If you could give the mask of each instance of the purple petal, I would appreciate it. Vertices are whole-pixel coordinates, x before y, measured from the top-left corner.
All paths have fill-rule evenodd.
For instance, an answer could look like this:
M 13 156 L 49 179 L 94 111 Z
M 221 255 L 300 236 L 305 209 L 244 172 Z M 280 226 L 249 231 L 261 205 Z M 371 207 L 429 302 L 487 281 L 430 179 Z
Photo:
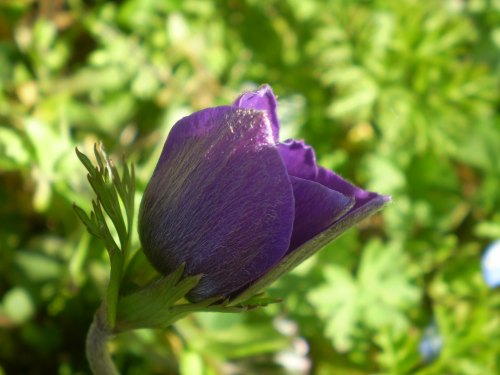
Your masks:
M 350 228 L 365 218 L 366 218 L 383 208 L 390 200 L 389 196 L 378 195 L 356 209 L 351 210 L 340 218 L 336 220 L 333 224 L 313 237 L 302 245 L 292 251 L 287 253 L 285 257 L 273 267 L 263 276 L 233 295 L 233 305 L 247 300 L 283 275 L 290 271 L 329 243 L 336 239 Z
M 356 202 L 352 209 L 355 210 L 368 203 L 372 200 L 380 196 L 379 194 L 367 191 L 364 190 L 352 184 L 335 173 L 322 167 L 319 167 L 317 176 L 316 181 L 329 188 L 337 191 L 345 195 L 355 197 Z
M 244 93 L 236 99 L 233 105 L 236 107 L 250 109 L 267 111 L 271 123 L 274 140 L 277 142 L 279 138 L 279 122 L 276 111 L 277 105 L 276 99 L 271 87 L 268 85 L 262 85 L 258 90 Z
M 280 153 L 287 168 L 289 175 L 309 180 L 314 181 L 328 188 L 336 191 L 346 196 L 355 198 L 355 203 L 351 210 L 352 211 L 359 208 L 380 196 L 378 194 L 366 191 L 352 184 L 335 173 L 327 169 L 317 165 L 313 148 L 307 145 L 303 141 L 293 140 L 288 140 L 278 145 Z
M 332 227 L 345 228 L 344 231 L 353 226 L 365 218 L 370 216 L 379 210 L 389 202 L 391 201 L 391 197 L 364 190 L 352 184 L 333 172 L 322 167 L 319 167 L 317 181 L 327 187 L 335 190 L 345 195 L 353 196 L 355 200 L 355 204 L 353 206 L 346 214 L 336 221 Z
M 289 175 L 315 181 L 317 174 L 317 170 L 315 154 L 313 148 L 307 145 L 302 141 L 292 140 L 288 140 L 278 145 L 280 153 L 287 168 Z
M 329 227 L 341 216 L 347 212 L 354 204 L 354 198 L 346 196 L 334 190 L 332 190 L 318 183 L 300 178 L 295 177 L 291 177 L 295 201 L 295 217 L 289 253 Z
M 236 290 L 258 278 L 281 259 L 289 247 L 294 215 L 294 200 L 291 184 L 273 137 L 271 123 L 266 112 L 232 107 L 219 107 L 198 112 L 179 121 L 169 135 L 157 167 L 144 195 L 140 213 L 139 230 L 145 253 L 156 268 L 164 274 L 170 273 L 186 261 L 186 275 L 204 274 L 201 281 L 189 295 L 190 300 L 197 301 L 213 296 L 227 296 Z

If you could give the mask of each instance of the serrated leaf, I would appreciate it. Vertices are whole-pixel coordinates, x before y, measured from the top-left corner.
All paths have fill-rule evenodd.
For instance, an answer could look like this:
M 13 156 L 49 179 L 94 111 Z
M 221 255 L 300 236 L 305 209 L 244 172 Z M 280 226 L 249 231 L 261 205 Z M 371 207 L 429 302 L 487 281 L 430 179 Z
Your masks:
M 119 248 L 112 236 L 110 231 L 108 227 L 102 211 L 101 206 L 98 202 L 92 201 L 93 208 L 93 212 L 95 215 L 99 233 L 100 233 L 100 237 L 104 243 L 107 250 L 111 254 L 119 250 Z
M 99 145 L 99 149 L 97 144 L 94 144 L 94 149 L 93 147 L 95 158 L 99 166 L 99 170 L 101 173 L 104 172 L 105 169 L 103 161 L 102 153 L 101 148 L 102 150 L 102 144 Z
M 326 336 L 330 338 L 338 351 L 342 352 L 347 351 L 352 347 L 353 341 L 353 333 L 359 318 L 359 290 L 350 272 L 342 267 L 331 265 L 324 270 L 324 274 L 326 279 L 326 283 L 308 293 L 307 298 L 315 308 L 319 315 L 324 321 L 326 326 L 325 331 Z
M 175 310 L 174 304 L 184 296 L 199 283 L 201 275 L 192 276 L 181 279 L 185 266 L 181 265 L 176 271 L 169 275 L 156 280 L 134 293 L 121 297 L 118 303 L 117 330 L 122 330 L 142 328 L 159 328 L 167 326 L 192 310 L 184 308 Z M 193 308 L 198 307 L 193 304 Z
M 99 238 L 100 238 L 100 234 L 99 231 L 92 218 L 96 217 L 92 214 L 90 218 L 85 211 L 77 205 L 73 203 L 73 208 L 75 212 L 80 219 L 86 227 L 89 233 Z
M 77 149 L 79 148 L 75 148 L 75 151 L 77 156 L 81 162 L 85 167 L 89 173 L 90 175 L 94 175 L 96 173 L 96 169 L 88 157 L 84 154 Z

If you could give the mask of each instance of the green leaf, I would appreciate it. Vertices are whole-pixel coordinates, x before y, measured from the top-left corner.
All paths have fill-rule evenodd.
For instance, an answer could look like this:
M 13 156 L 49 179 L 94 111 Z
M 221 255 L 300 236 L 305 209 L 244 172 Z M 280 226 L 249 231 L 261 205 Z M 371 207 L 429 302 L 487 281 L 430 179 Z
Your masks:
M 27 251 L 23 249 L 23 251 L 16 251 L 14 261 L 15 265 L 19 267 L 22 272 L 24 278 L 28 279 L 33 283 L 41 284 L 50 280 L 56 280 L 60 275 L 61 271 L 65 268 L 63 263 L 54 258 L 47 255 L 39 251 Z
M 353 345 L 353 337 L 356 325 L 360 317 L 359 302 L 359 292 L 354 279 L 350 273 L 345 269 L 341 267 L 330 265 L 325 268 L 324 273 L 326 280 L 325 284 L 309 293 L 307 298 L 316 308 L 320 317 L 326 322 L 325 333 L 327 337 L 331 338 L 335 347 L 338 351 L 343 352 L 350 350 Z
M 89 173 L 91 175 L 95 175 L 97 171 L 96 167 L 95 167 L 87 156 L 78 150 L 78 148 L 75 148 L 75 152 L 77 156 L 81 162 L 85 167 Z
M 100 238 L 100 234 L 95 222 L 94 223 L 95 218 L 95 214 L 90 217 L 89 217 L 84 210 L 77 205 L 73 203 L 73 208 L 75 212 L 81 221 L 83 222 L 87 229 L 89 233 L 99 238 Z
M 127 253 L 130 242 L 134 211 L 135 185 L 133 165 L 130 173 L 124 159 L 123 178 L 120 178 L 120 175 L 112 162 L 106 155 L 101 144 L 98 148 L 97 143 L 94 147 L 94 153 L 98 166 L 94 166 L 88 157 L 76 149 L 76 154 L 88 172 L 88 180 L 98 199 L 93 202 L 93 210 L 90 215 L 90 219 L 80 207 L 75 207 L 75 211 L 84 224 L 85 224 L 91 233 L 101 239 L 110 253 L 120 249 Z M 108 216 L 116 230 L 120 243 L 120 248 L 114 240 L 105 218 L 104 213 Z M 124 206 L 127 218 L 125 223 L 121 209 L 120 200 Z
M 197 285 L 201 277 L 201 275 L 187 277 L 181 280 L 185 266 L 183 265 L 174 272 L 167 276 L 162 277 L 150 283 L 134 293 L 121 297 L 118 303 L 117 330 L 124 330 L 142 328 L 159 328 L 168 326 L 174 321 L 189 312 L 184 309 L 174 311 L 173 307 L 176 302 L 182 298 L 192 289 Z
M 76 154 L 88 172 L 87 178 L 97 197 L 92 203 L 92 210 L 89 217 L 80 207 L 74 204 L 74 209 L 77 215 L 87 228 L 90 233 L 100 239 L 104 244 L 108 252 L 111 264 L 110 277 L 106 293 L 105 304 L 106 308 L 107 324 L 113 328 L 116 322 L 119 297 L 121 290 L 125 264 L 127 260 L 130 245 L 134 207 L 135 182 L 133 178 L 134 174 L 129 172 L 124 159 L 123 179 L 121 178 L 115 166 L 107 156 L 102 145 L 94 144 L 94 155 L 98 166 L 96 167 L 92 164 L 88 157 L 76 149 Z M 118 236 L 120 247 L 116 242 L 108 224 L 107 217 L 111 221 Z M 127 226 L 123 216 L 121 204 L 125 207 Z
M 31 318 L 35 311 L 34 302 L 32 298 L 27 291 L 23 288 L 19 287 L 15 287 L 7 292 L 3 298 L 3 307 L 6 314 L 12 321 L 19 324 L 24 322 Z
M 324 275 L 326 280 L 324 284 L 308 294 L 308 300 L 314 305 L 320 316 L 325 320 L 327 337 L 331 339 L 336 349 L 342 352 L 352 349 L 358 327 L 363 326 L 376 331 L 389 327 L 396 334 L 403 334 L 409 323 L 405 312 L 418 304 L 420 297 L 420 291 L 413 283 L 409 274 L 407 262 L 400 247 L 396 244 L 384 244 L 379 241 L 371 241 L 365 248 L 357 273 L 355 278 L 348 269 L 332 265 L 325 268 Z
M 111 255 L 120 250 L 113 237 L 109 229 L 102 211 L 101 206 L 98 202 L 92 200 L 93 212 L 95 214 L 96 222 L 98 226 L 98 230 L 100 234 L 99 238 L 102 240 L 109 254 Z
M 101 171 L 101 173 L 105 173 L 106 169 L 104 165 L 104 162 L 106 159 L 103 148 L 102 144 L 101 142 L 98 147 L 98 145 L 96 142 L 93 149 L 95 158 L 99 166 L 99 171 Z
M 20 133 L 13 129 L 2 127 L 0 127 L 0 169 L 8 170 L 13 169 L 18 169 L 27 166 L 31 157 L 29 149 L 27 146 Z

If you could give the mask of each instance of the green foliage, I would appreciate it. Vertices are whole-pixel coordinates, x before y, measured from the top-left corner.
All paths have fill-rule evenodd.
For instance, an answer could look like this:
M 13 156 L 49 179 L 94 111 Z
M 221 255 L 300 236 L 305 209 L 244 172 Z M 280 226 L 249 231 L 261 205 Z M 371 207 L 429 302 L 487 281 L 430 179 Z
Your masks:
M 73 207 L 75 212 L 87 229 L 89 233 L 100 240 L 108 252 L 110 261 L 110 274 L 105 298 L 103 303 L 106 307 L 107 323 L 111 328 L 115 328 L 118 311 L 117 307 L 119 302 L 120 288 L 130 251 L 132 230 L 133 230 L 135 186 L 135 174 L 133 164 L 129 167 L 124 160 L 123 170 L 121 174 L 104 152 L 101 144 L 99 148 L 94 144 L 94 153 L 98 166 L 93 165 L 86 155 L 76 149 L 76 154 L 88 172 L 87 178 L 96 196 L 92 203 L 92 210 L 89 215 L 81 208 L 74 203 Z M 118 244 L 114 237 L 111 229 L 115 230 Z M 109 220 L 113 226 L 108 225 Z
M 371 242 L 366 245 L 355 279 L 349 271 L 342 267 L 334 264 L 326 265 L 323 270 L 325 279 L 325 283 L 310 292 L 308 296 L 311 303 L 316 309 L 319 315 L 325 318 L 328 324 L 325 328 L 325 336 L 331 339 L 335 348 L 341 352 L 352 350 L 354 343 L 353 339 L 356 335 L 359 326 L 363 326 L 369 332 L 382 331 L 386 328 L 390 328 L 392 332 L 401 334 L 409 328 L 409 320 L 407 314 L 411 308 L 418 308 L 420 290 L 411 281 L 401 249 L 390 245 L 383 245 L 379 242 Z
M 0 1 L 0 373 L 88 373 L 83 347 L 85 334 L 109 279 L 109 258 L 98 240 L 89 235 L 77 217 L 86 217 L 88 227 L 112 244 L 129 243 L 130 291 L 149 283 L 156 275 L 131 251 L 139 246 L 133 223 L 108 220 L 110 231 L 103 234 L 83 212 L 100 209 L 87 203 L 94 196 L 73 150 L 76 146 L 90 156 L 93 144 L 102 140 L 114 161 L 124 154 L 136 165 L 137 191 L 119 192 L 117 211 L 137 211 L 140 199 L 170 128 L 179 118 L 195 110 L 229 102 L 241 91 L 267 81 L 279 96 L 283 133 L 305 139 L 316 148 L 320 162 L 359 184 L 393 196 L 393 203 L 381 214 L 358 226 L 273 285 L 269 292 L 271 299 L 282 298 L 284 302 L 243 314 L 195 314 L 164 331 L 139 331 L 116 336 L 112 352 L 124 373 L 201 374 L 240 373 L 288 374 L 309 372 L 316 374 L 499 374 L 500 294 L 484 285 L 479 261 L 486 243 L 500 237 L 500 124 L 498 87 L 500 82 L 500 6 L 499 0 L 450 1 L 378 0 L 302 1 L 214 0 L 38 1 Z M 440 356 L 428 364 L 421 358 L 418 347 L 426 326 L 435 321 L 444 342 Z M 82 208 L 74 214 L 73 203 Z

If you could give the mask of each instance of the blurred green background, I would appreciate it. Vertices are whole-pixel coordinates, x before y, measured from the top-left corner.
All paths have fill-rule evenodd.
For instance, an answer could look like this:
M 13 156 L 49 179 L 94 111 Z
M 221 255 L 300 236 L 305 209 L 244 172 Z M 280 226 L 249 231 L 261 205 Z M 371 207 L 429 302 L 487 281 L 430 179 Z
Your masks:
M 500 0 L 377 0 L 369 1 L 241 0 L 219 1 L 189 0 L 0 0 L 0 374 L 88 374 L 83 340 L 108 278 L 107 256 L 100 244 L 89 236 L 72 211 L 73 201 L 88 210 L 92 195 L 74 151 L 75 145 L 89 154 L 94 142 L 102 140 L 115 161 L 124 154 L 137 165 L 138 202 L 171 126 L 182 116 L 199 109 L 231 102 L 240 92 L 269 82 L 278 96 L 283 138 L 301 137 L 316 148 L 319 161 L 361 186 L 393 196 L 394 203 L 382 213 L 364 222 L 270 288 L 271 296 L 283 297 L 285 302 L 243 315 L 201 314 L 186 318 L 167 331 L 137 331 L 117 336 L 110 346 L 119 368 L 126 374 L 466 374 L 500 374 L 500 290 L 488 288 L 481 273 L 480 260 L 486 244 L 500 237 L 500 57 Z M 440 355 L 432 361 L 421 353 L 429 326 L 433 326 Z

